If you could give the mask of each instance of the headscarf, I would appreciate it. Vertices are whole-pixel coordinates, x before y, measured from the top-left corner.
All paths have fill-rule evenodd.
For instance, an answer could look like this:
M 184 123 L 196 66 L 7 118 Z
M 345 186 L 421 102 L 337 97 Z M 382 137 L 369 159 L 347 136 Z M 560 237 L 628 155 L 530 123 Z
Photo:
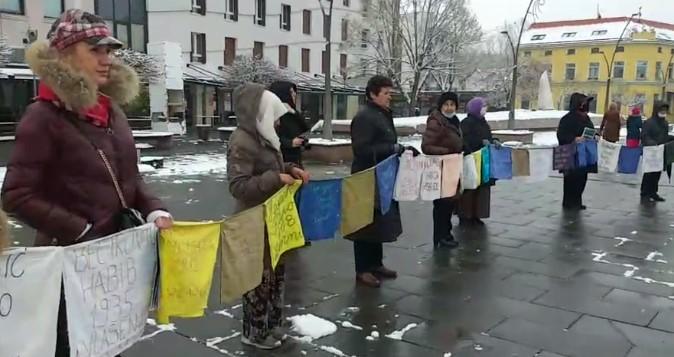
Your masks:
M 275 129 L 275 122 L 282 116 L 288 112 L 287 108 L 279 98 L 273 93 L 267 90 L 265 90 L 262 95 L 260 101 L 258 114 L 256 118 L 256 128 L 261 137 L 268 141 L 276 150 L 280 152 L 281 144 Z

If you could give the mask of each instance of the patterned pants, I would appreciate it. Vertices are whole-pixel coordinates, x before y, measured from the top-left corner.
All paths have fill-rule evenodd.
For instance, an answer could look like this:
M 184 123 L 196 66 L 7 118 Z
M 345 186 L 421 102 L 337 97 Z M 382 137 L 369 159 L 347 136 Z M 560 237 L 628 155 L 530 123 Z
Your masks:
M 243 295 L 243 334 L 246 338 L 262 340 L 268 337 L 271 331 L 276 327 L 280 327 L 283 321 L 283 299 L 285 284 L 285 268 L 283 264 L 278 264 L 275 271 L 268 267 L 264 270 L 261 284 L 253 290 Z

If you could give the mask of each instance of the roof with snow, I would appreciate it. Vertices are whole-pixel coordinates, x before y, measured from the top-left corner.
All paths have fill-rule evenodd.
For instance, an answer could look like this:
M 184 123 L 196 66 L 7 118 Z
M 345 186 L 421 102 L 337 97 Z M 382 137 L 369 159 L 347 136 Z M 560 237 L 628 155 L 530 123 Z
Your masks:
M 542 44 L 558 44 L 586 42 L 590 43 L 606 41 L 613 42 L 617 40 L 630 19 L 629 17 L 616 17 L 612 18 L 603 18 L 591 19 L 533 23 L 523 35 L 521 44 L 525 46 L 530 46 Z M 631 38 L 631 34 L 642 33 L 653 33 L 655 40 L 674 42 L 674 24 L 635 18 L 627 28 L 623 40 Z

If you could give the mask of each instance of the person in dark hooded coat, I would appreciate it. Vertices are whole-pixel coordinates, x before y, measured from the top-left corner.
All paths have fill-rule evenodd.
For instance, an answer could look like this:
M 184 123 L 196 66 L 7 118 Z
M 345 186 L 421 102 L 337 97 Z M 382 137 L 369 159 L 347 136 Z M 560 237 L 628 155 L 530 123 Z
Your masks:
M 302 159 L 302 153 L 309 141 L 303 135 L 308 132 L 310 128 L 303 116 L 296 108 L 297 86 L 293 83 L 285 81 L 277 81 L 270 85 L 269 90 L 276 95 L 284 103 L 288 110 L 286 114 L 281 117 L 280 122 L 276 130 L 281 141 L 281 151 L 283 156 L 284 162 L 293 163 L 303 168 Z
M 487 109 L 487 103 L 485 98 L 477 97 L 470 100 L 467 105 L 467 110 L 468 116 L 461 123 L 461 128 L 463 135 L 463 147 L 465 155 L 469 155 L 482 149 L 486 144 L 495 142 L 490 127 L 485 117 Z M 490 217 L 490 194 L 492 183 L 488 183 L 480 186 L 474 190 L 465 190 L 461 196 L 458 212 L 461 225 L 485 225 L 481 219 Z
M 570 111 L 560 120 L 557 131 L 557 137 L 560 146 L 580 142 L 584 140 L 583 133 L 586 128 L 594 129 L 594 125 L 587 114 L 589 110 L 589 105 L 593 98 L 580 93 L 573 93 L 570 99 Z M 563 208 L 571 210 L 582 210 L 586 209 L 582 202 L 582 196 L 585 189 L 588 177 L 588 168 L 579 168 L 563 172 L 564 180 Z
M 644 122 L 643 126 L 642 139 L 643 146 L 656 146 L 665 144 L 674 139 L 669 133 L 669 125 L 667 121 L 667 114 L 669 110 L 669 105 L 662 102 L 656 102 L 654 105 L 654 112 L 652 117 Z M 663 202 L 666 200 L 658 194 L 660 178 L 663 172 L 651 172 L 649 173 L 644 173 L 641 188 L 641 199 L 649 202 Z
M 442 94 L 438 99 L 437 106 L 429 115 L 422 141 L 422 152 L 427 155 L 442 155 L 459 154 L 463 152 L 463 142 L 460 121 L 455 114 L 458 104 L 458 97 L 456 93 L 450 92 Z M 458 243 L 454 238 L 452 234 L 452 224 L 451 219 L 456 205 L 457 197 L 443 198 L 433 201 L 433 214 L 434 228 L 433 239 L 435 248 L 445 247 L 450 249 L 458 247 Z

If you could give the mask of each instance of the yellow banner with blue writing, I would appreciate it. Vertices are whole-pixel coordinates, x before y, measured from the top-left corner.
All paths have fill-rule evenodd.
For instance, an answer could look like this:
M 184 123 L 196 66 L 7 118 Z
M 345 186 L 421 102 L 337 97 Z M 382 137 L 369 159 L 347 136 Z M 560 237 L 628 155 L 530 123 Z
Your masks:
M 299 216 L 294 197 L 301 185 L 299 181 L 292 185 L 285 186 L 264 203 L 265 211 L 265 220 L 267 227 L 268 238 L 272 268 L 276 267 L 283 253 L 296 248 L 302 247 L 305 243 L 305 241 Z

